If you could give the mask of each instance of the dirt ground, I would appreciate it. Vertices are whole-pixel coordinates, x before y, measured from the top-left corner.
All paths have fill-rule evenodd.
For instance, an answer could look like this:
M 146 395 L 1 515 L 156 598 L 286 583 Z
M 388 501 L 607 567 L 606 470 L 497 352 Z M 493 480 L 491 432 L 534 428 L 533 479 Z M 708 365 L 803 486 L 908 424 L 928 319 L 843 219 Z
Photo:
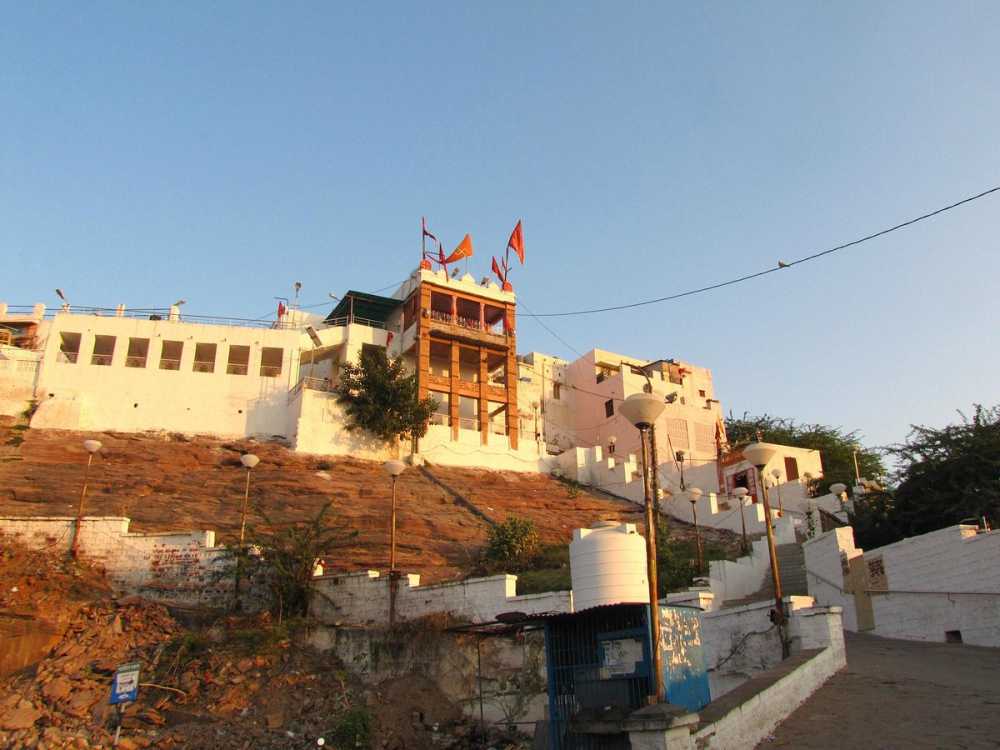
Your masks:
M 773 739 L 758 746 L 762 750 L 779 747 L 812 749 L 845 748 L 883 750 L 918 748 L 1000 748 L 1000 650 L 955 644 L 923 643 L 847 633 L 847 669 L 835 676 L 775 731 Z

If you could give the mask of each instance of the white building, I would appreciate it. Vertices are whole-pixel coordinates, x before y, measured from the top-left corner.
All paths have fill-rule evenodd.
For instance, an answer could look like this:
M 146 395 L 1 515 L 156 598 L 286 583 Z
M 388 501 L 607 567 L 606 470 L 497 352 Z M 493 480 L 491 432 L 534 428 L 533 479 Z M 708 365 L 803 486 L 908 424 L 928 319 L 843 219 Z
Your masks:
M 642 499 L 637 463 L 638 432 L 620 413 L 621 401 L 645 390 L 663 398 L 666 408 L 654 427 L 659 482 L 669 497 L 681 497 L 683 489 L 697 486 L 705 491 L 704 508 L 676 509 L 681 517 L 696 510 L 706 523 L 723 511 L 732 516 L 728 501 L 713 494 L 742 483 L 754 493 L 753 473 L 730 457 L 718 461 L 725 439 L 722 410 L 708 369 L 675 359 L 643 360 L 596 348 L 572 362 L 538 352 L 516 355 L 516 294 L 491 282 L 419 268 L 389 298 L 350 290 L 325 318 L 292 308 L 271 322 L 189 315 L 178 309 L 62 308 L 50 314 L 43 305 L 17 308 L 0 303 L 0 415 L 31 414 L 31 428 L 129 432 L 162 431 L 228 437 L 282 438 L 300 452 L 379 459 L 411 451 L 409 445 L 379 445 L 359 431 L 349 431 L 332 389 L 344 362 L 357 362 L 365 347 L 381 347 L 417 374 L 420 394 L 435 398 L 439 406 L 418 446 L 420 455 L 435 463 L 532 472 L 559 469 L 567 476 L 634 500 Z M 790 448 L 774 460 L 780 464 L 783 497 L 793 504 L 804 499 L 806 473 L 819 477 L 822 470 L 817 453 Z

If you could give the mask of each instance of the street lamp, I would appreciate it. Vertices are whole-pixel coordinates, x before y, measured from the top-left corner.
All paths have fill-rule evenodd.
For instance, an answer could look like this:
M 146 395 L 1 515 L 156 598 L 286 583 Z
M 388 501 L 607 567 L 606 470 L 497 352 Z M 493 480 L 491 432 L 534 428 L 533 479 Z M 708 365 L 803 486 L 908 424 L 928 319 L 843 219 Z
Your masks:
M 685 458 L 685 454 L 683 450 L 678 450 L 675 454 L 675 458 L 678 463 L 679 467 L 680 475 L 680 487 L 681 491 L 685 491 L 684 473 L 683 466 Z
M 84 503 L 88 485 L 90 469 L 94 455 L 101 449 L 102 445 L 100 441 L 88 439 L 83 442 L 83 446 L 88 454 L 88 458 L 85 470 L 85 475 L 79 502 L 73 538 L 70 551 L 71 557 L 76 558 L 78 554 L 79 540 L 81 533 L 82 522 L 84 509 Z
M 648 462 L 647 436 L 650 428 L 665 408 L 663 401 L 654 395 L 642 392 L 634 394 L 625 399 L 620 410 L 622 415 L 637 427 L 640 436 L 646 531 L 647 573 L 650 604 L 650 624 L 654 679 L 655 702 L 663 702 L 665 698 L 663 663 L 660 640 L 657 575 L 656 562 L 656 528 L 654 516 Z
M 242 550 L 245 538 L 245 526 L 252 469 L 259 463 L 259 459 L 255 454 L 248 453 L 241 455 L 240 460 L 241 464 L 247 469 L 244 500 L 242 505 L 241 514 L 240 545 Z
M 745 519 L 745 500 L 748 493 L 747 488 L 741 486 L 734 489 L 731 493 L 736 496 L 740 509 L 743 544 L 744 555 L 748 553 L 750 549 L 747 534 Z
M 687 492 L 691 506 L 696 540 L 697 568 L 699 574 L 703 572 L 703 559 L 702 546 L 698 524 L 696 508 L 698 502 L 704 493 L 699 487 L 691 487 Z
M 390 532 L 390 560 L 389 564 L 390 594 L 389 619 L 390 626 L 395 624 L 396 594 L 398 575 L 396 568 L 396 487 L 398 477 L 402 474 L 407 466 L 400 460 L 388 460 L 383 465 L 384 471 L 391 477 L 392 489 Z
M 765 524 L 775 600 L 774 622 L 778 629 L 781 642 L 783 659 L 789 656 L 789 647 L 783 631 L 785 617 L 779 567 L 776 551 L 768 494 L 765 481 L 764 470 L 766 465 L 777 452 L 776 446 L 758 441 L 747 446 L 742 451 L 745 458 L 756 467 L 758 479 L 760 485 L 765 518 Z
M 239 552 L 236 562 L 234 581 L 234 608 L 237 612 L 242 608 L 239 593 L 244 563 L 246 518 L 248 507 L 250 483 L 252 469 L 259 463 L 259 459 L 255 454 L 247 453 L 240 456 L 240 463 L 247 469 L 244 498 L 241 509 L 241 522 L 239 542 Z
M 774 479 L 774 485 L 777 491 L 779 506 L 779 512 L 778 510 L 779 517 L 783 516 L 783 508 L 782 497 L 780 487 L 780 482 L 782 475 L 781 469 L 777 468 L 772 469 L 771 474 Z

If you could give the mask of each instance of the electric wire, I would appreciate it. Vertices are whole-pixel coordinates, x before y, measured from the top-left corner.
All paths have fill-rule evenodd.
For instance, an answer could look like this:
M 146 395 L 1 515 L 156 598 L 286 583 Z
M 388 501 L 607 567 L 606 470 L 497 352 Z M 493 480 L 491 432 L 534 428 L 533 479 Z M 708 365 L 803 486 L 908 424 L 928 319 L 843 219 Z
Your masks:
M 943 207 L 865 236 L 807 256 L 753 273 L 686 291 L 662 297 L 625 304 L 598 308 L 561 312 L 536 314 L 528 312 L 528 316 L 536 319 L 546 317 L 564 317 L 593 314 L 625 310 L 679 299 L 738 284 L 805 263 L 863 243 L 918 223 L 1000 191 L 1000 185 L 998 185 Z

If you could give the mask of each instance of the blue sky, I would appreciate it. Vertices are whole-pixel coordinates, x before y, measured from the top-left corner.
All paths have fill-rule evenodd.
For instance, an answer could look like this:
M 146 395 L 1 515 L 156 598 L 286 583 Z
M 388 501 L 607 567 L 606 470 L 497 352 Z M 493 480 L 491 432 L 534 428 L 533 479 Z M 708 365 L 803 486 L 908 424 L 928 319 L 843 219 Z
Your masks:
M 306 305 L 351 288 L 372 291 L 404 278 L 418 261 L 421 214 L 451 248 L 469 231 L 477 249 L 469 271 L 483 276 L 517 219 L 523 217 L 528 264 L 512 273 L 524 310 L 556 312 L 657 297 L 750 272 L 856 238 L 1000 183 L 1000 4 L 911 2 L 355 4 L 337 3 L 8 3 L 0 38 L 0 300 L 54 304 L 57 285 L 77 304 L 163 306 L 182 296 L 190 313 L 261 317 L 300 280 Z M 1000 267 L 1000 194 L 887 237 L 735 288 L 630 311 L 546 320 L 549 326 L 580 352 L 596 346 L 647 358 L 677 357 L 710 367 L 726 410 L 764 412 L 859 429 L 871 445 L 902 439 L 911 423 L 944 424 L 973 402 L 1000 402 L 997 278 Z M 574 354 L 528 317 L 521 317 L 519 349 Z

